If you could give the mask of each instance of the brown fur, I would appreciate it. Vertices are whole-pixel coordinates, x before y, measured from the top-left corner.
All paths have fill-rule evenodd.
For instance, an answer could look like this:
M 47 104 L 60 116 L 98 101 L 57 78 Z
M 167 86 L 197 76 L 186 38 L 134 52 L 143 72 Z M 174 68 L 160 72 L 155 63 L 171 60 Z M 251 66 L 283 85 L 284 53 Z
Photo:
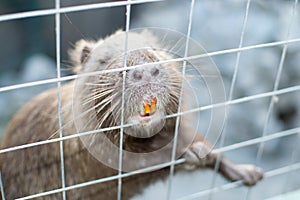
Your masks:
M 61 187 L 61 180 L 59 142 L 34 147 L 1 154 L 1 170 L 6 198 L 11 199 L 59 188 Z M 59 130 L 58 121 L 58 111 L 57 89 L 51 89 L 37 96 L 24 106 L 14 117 L 9 124 L 1 145 L 1 149 L 34 142 L 46 140 L 50 137 L 58 137 L 58 133 L 54 134 L 55 130 Z M 68 186 L 115 175 L 119 172 L 106 166 L 93 157 L 84 146 L 79 138 L 64 141 L 65 167 L 66 185 Z M 75 67 L 77 73 L 86 72 L 86 67 L 93 71 L 110 68 L 109 64 L 121 65 L 121 61 L 111 60 L 122 51 L 116 47 L 117 41 L 101 51 L 92 51 L 94 43 L 81 41 L 77 44 L 77 48 L 71 52 Z M 185 133 L 178 136 L 178 155 L 186 151 L 185 156 L 188 164 L 196 167 L 203 166 L 214 167 L 217 155 L 209 153 L 204 159 L 199 154 L 211 151 L 211 147 L 202 141 L 202 138 L 198 135 L 193 139 L 195 132 L 186 124 L 180 124 Z M 124 149 L 133 152 L 150 152 L 158 149 L 172 140 L 175 126 L 175 118 L 167 119 L 162 130 L 154 136 L 149 138 L 135 138 L 124 134 Z M 148 173 L 135 175 L 123 179 L 122 198 L 126 200 L 139 193 L 148 185 L 156 180 L 166 178 L 170 170 L 167 168 Z M 67 198 L 72 200 L 79 199 L 117 199 L 117 181 L 111 181 L 73 190 L 67 191 Z M 236 165 L 222 157 L 219 171 L 231 180 L 243 179 L 249 185 L 255 184 L 262 176 L 260 169 L 247 165 Z M 73 90 L 75 82 L 69 82 L 63 86 L 61 90 L 62 108 L 63 136 L 71 135 L 77 132 L 74 125 L 72 105 L 73 99 Z M 105 107 L 96 115 L 96 128 L 118 125 L 113 120 L 110 107 Z M 129 55 L 129 66 L 162 59 L 160 54 L 152 54 L 146 51 L 148 57 L 144 60 L 134 57 L 134 53 Z M 169 109 L 164 111 L 164 115 L 176 112 L 177 104 L 176 95 L 172 94 L 169 99 L 158 100 L 160 104 Z M 165 153 L 160 155 L 154 163 L 169 162 L 171 157 L 171 146 Z M 119 145 L 119 130 L 104 133 L 114 144 Z M 166 74 L 176 73 L 170 79 L 177 77 L 175 85 L 180 86 L 180 78 L 174 70 L 165 65 Z M 118 81 L 122 80 L 122 76 L 110 77 L 103 75 L 101 80 L 114 80 L 114 84 Z M 63 194 L 59 193 L 39 199 L 61 199 Z M 99 125 L 99 121 L 109 112 L 110 116 Z M 94 100 L 100 102 L 109 97 L 105 96 Z M 138 102 L 140 97 L 136 96 L 131 106 Z M 135 163 L 134 168 L 142 168 L 141 163 Z M 162 80 L 169 87 L 167 80 L 163 76 Z M 195 140 L 191 146 L 187 146 L 191 140 Z M 136 111 L 134 105 L 129 112 Z M 145 38 L 141 33 L 138 37 Z M 83 90 L 88 94 L 88 89 Z M 164 102 L 169 102 L 168 107 Z M 87 119 L 89 115 L 82 117 Z M 133 79 L 132 85 L 136 84 Z M 98 43 L 102 43 L 101 39 Z

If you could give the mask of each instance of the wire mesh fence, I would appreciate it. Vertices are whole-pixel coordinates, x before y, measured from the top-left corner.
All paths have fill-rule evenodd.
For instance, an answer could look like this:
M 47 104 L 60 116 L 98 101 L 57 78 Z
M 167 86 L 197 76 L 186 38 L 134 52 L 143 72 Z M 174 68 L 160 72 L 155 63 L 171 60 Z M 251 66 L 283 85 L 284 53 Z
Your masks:
M 230 54 L 235 54 L 234 70 L 231 78 L 228 97 L 225 102 L 198 107 L 187 111 L 180 112 L 180 105 L 177 113 L 165 117 L 170 118 L 174 117 L 177 119 L 176 124 L 174 140 L 174 144 L 177 143 L 179 120 L 181 116 L 191 113 L 207 111 L 217 107 L 228 106 L 227 112 L 231 113 L 231 106 L 252 102 L 256 100 L 267 99 L 268 103 L 267 113 L 264 119 L 262 133 L 258 136 L 254 138 L 226 145 L 226 134 L 222 134 L 219 141 L 218 146 L 213 152 L 218 153 L 224 153 L 252 146 L 256 147 L 256 155 L 253 162 L 258 165 L 262 162 L 264 149 L 267 142 L 286 138 L 292 136 L 297 136 L 300 132 L 299 121 L 298 127 L 290 128 L 279 131 L 269 132 L 268 126 L 270 122 L 270 116 L 274 114 L 273 110 L 280 96 L 292 93 L 295 93 L 299 101 L 299 96 L 300 84 L 281 88 L 279 86 L 287 57 L 287 52 L 290 46 L 300 42 L 300 38 L 291 38 L 291 29 L 297 16 L 298 5 L 298 1 L 295 0 L 290 8 L 288 25 L 285 38 L 281 40 L 251 45 L 244 45 L 244 39 L 247 32 L 247 27 L 250 16 L 252 0 L 245 1 L 243 24 L 237 48 L 230 48 L 216 51 L 212 51 L 205 54 L 195 55 L 189 56 L 188 51 L 189 39 L 185 44 L 185 52 L 183 57 L 161 61 L 157 61 L 151 64 L 162 64 L 174 62 L 183 62 L 183 69 L 182 73 L 184 73 L 186 63 L 201 58 L 219 56 Z M 127 52 L 128 34 L 131 29 L 131 10 L 133 5 L 152 4 L 160 3 L 162 0 L 151 0 L 119 1 L 73 6 L 61 7 L 61 0 L 55 0 L 55 7 L 50 9 L 39 10 L 0 15 L 0 22 L 2 23 L 25 18 L 39 17 L 51 15 L 55 16 L 56 77 L 49 79 L 0 87 L 0 92 L 5 92 L 48 84 L 57 84 L 59 137 L 1 149 L 0 154 L 16 151 L 21 151 L 28 148 L 55 143 L 60 143 L 61 181 L 61 187 L 51 190 L 18 198 L 19 199 L 31 199 L 59 193 L 62 193 L 62 199 L 67 199 L 66 192 L 80 188 L 111 181 L 116 179 L 118 183 L 118 192 L 117 199 L 122 200 L 122 180 L 125 178 L 167 167 L 170 169 L 167 181 L 166 194 L 166 199 L 172 199 L 174 170 L 176 165 L 184 163 L 185 159 L 175 159 L 176 145 L 173 146 L 171 162 L 164 163 L 129 172 L 123 172 L 122 156 L 119 156 L 118 169 L 118 174 L 108 177 L 72 185 L 66 185 L 65 175 L 66 171 L 64 164 L 64 142 L 71 139 L 112 130 L 120 130 L 120 140 L 123 141 L 124 128 L 132 125 L 124 123 L 124 110 L 121 114 L 121 125 L 67 135 L 63 134 L 62 110 L 61 99 L 61 84 L 67 81 L 85 77 L 113 72 L 118 72 L 122 73 L 123 86 L 122 91 L 122 106 L 124 109 L 125 80 L 127 71 L 139 68 L 148 65 L 144 64 L 129 66 L 126 65 L 127 54 L 124 55 L 124 68 L 110 69 L 102 71 L 84 73 L 75 75 L 61 76 L 61 14 L 93 10 L 101 11 L 101 9 L 120 7 L 124 7 L 125 11 L 124 15 L 126 36 L 124 48 L 124 52 Z M 273 86 L 271 91 L 248 95 L 235 98 L 234 93 L 237 86 L 237 80 L 241 66 L 241 57 L 244 52 L 262 50 L 276 47 L 281 47 L 279 62 L 274 81 L 268 84 Z M 242 181 L 237 181 L 220 185 L 216 183 L 219 162 L 217 161 L 214 174 L 208 182 L 209 187 L 200 191 L 177 198 L 178 199 L 197 199 L 209 196 L 212 199 L 217 198 L 214 195 L 223 191 L 227 191 L 242 187 L 243 185 Z M 300 170 L 300 164 L 296 158 L 297 150 L 296 146 L 289 146 L 292 161 L 283 166 L 265 171 L 264 179 L 266 179 L 282 175 L 289 177 L 291 173 Z M 191 37 L 191 30 L 199 25 L 195 19 L 193 14 L 198 7 L 195 7 L 195 3 L 199 3 L 201 7 L 201 1 L 192 0 L 189 2 L 188 21 L 185 34 L 188 39 Z M 256 189 L 247 188 L 244 192 L 244 199 L 250 199 L 255 198 Z M 0 181 L 2 199 L 5 199 L 5 187 Z M 119 155 L 123 155 L 123 143 L 120 142 L 119 150 Z M 226 130 L 229 125 L 225 124 L 224 129 Z M 282 188 L 283 193 L 286 190 Z M 165 1 L 171 4 L 172 2 Z

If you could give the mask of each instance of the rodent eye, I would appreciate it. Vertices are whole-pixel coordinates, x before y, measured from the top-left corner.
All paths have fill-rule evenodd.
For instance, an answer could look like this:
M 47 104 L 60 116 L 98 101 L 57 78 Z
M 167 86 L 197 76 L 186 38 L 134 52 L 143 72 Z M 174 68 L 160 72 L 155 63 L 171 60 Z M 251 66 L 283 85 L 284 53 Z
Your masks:
M 159 69 L 155 68 L 151 71 L 151 75 L 153 76 L 157 76 L 159 73 Z

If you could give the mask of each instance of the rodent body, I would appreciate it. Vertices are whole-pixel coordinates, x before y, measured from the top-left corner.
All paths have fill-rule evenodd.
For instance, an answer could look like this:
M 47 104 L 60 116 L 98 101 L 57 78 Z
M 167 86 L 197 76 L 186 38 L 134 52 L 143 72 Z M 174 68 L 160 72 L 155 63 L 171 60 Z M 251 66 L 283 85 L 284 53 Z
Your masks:
M 160 66 L 147 66 L 130 70 L 126 74 L 126 89 L 124 117 L 125 123 L 136 123 L 137 125 L 130 128 L 124 129 L 123 149 L 129 152 L 144 153 L 154 152 L 162 147 L 167 146 L 161 154 L 152 156 L 150 161 L 140 159 L 127 166 L 126 171 L 138 169 L 151 165 L 170 161 L 172 145 L 166 145 L 173 140 L 176 118 L 161 119 L 166 115 L 178 112 L 177 111 L 181 80 L 180 73 L 172 63 Z M 72 135 L 78 131 L 82 132 L 102 128 L 120 125 L 122 98 L 122 72 L 113 74 L 103 74 L 98 76 L 83 78 L 83 83 L 76 87 L 77 82 L 72 81 L 64 85 L 61 89 L 62 119 L 63 125 L 62 131 L 64 136 Z M 11 199 L 54 189 L 61 188 L 61 164 L 59 143 L 57 142 L 1 154 L 1 170 L 6 198 Z M 2 149 L 19 145 L 46 140 L 58 129 L 59 131 L 57 89 L 53 88 L 39 95 L 24 106 L 11 121 L 4 136 L 1 147 Z M 68 186 L 119 174 L 116 168 L 107 166 L 94 157 L 98 154 L 105 154 L 113 158 L 112 152 L 108 151 L 102 144 L 103 135 L 118 147 L 120 130 L 118 129 L 106 133 L 88 136 L 83 139 L 77 137 L 64 141 L 64 153 L 66 186 Z M 110 40 L 103 46 L 103 39 L 96 42 L 80 41 L 71 53 L 76 73 L 82 73 L 122 67 L 124 37 L 115 38 L 118 33 L 104 40 Z M 214 167 L 217 155 L 210 153 L 211 147 L 186 124 L 181 124 L 185 133 L 178 136 L 177 155 L 186 157 L 187 165 Z M 133 33 L 131 41 L 139 41 L 130 46 L 127 61 L 127 66 L 132 66 L 171 58 L 169 56 L 156 50 L 154 38 L 147 33 Z M 167 177 L 170 169 L 165 168 L 156 171 L 132 176 L 122 179 L 122 199 L 129 199 L 140 192 L 153 181 Z M 115 180 L 67 191 L 67 199 L 116 199 L 118 186 Z M 219 171 L 231 180 L 243 179 L 246 184 L 251 185 L 256 183 L 262 176 L 261 170 L 251 165 L 237 165 L 222 157 Z M 72 108 L 77 102 L 79 107 L 78 113 L 83 113 L 80 121 L 84 126 L 75 126 L 77 119 Z M 62 199 L 62 193 L 42 197 L 42 199 Z M 150 49 L 139 49 L 150 40 Z M 204 159 L 198 154 L 207 154 Z M 176 169 L 184 169 L 181 164 Z M 93 114 L 84 111 L 93 110 Z
M 50 143 L 52 144 L 43 145 L 3 154 L 1 158 L 2 176 L 6 195 L 6 199 L 11 199 L 37 193 L 59 188 L 61 187 L 61 167 L 59 143 Z M 57 89 L 52 89 L 38 96 L 28 104 L 24 106 L 12 121 L 2 142 L 2 148 L 10 147 L 39 141 L 46 140 L 50 137 L 54 130 L 58 130 L 57 105 Z M 64 152 L 66 185 L 68 186 L 110 176 L 117 175 L 117 170 L 112 169 L 104 165 L 93 157 L 85 148 L 79 138 L 64 141 Z M 98 184 L 74 190 L 67 191 L 67 197 L 71 199 L 117 199 L 117 181 L 111 181 L 103 184 Z M 137 192 L 142 190 L 145 186 L 142 182 L 148 183 L 158 175 L 150 173 L 148 178 L 143 174 L 123 179 L 123 199 L 128 199 Z M 68 106 L 70 102 L 66 101 L 71 94 L 73 86 L 73 81 L 62 87 L 63 120 L 69 122 L 72 118 L 72 113 L 64 111 L 64 105 Z M 76 133 L 75 125 L 71 124 L 64 127 L 63 132 L 65 136 Z M 61 199 L 63 195 L 57 194 L 43 197 L 42 199 Z M 161 178 L 166 173 L 160 173 Z M 33 109 L 38 112 L 32 113 Z M 134 186 L 135 192 L 131 191 Z

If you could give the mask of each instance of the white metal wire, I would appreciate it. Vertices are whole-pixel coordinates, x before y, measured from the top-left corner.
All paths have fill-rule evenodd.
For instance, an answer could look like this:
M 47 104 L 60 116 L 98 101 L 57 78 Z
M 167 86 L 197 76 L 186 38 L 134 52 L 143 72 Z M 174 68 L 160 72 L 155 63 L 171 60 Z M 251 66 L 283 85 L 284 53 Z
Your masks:
M 196 193 L 180 198 L 176 199 L 179 200 L 194 200 L 207 195 L 211 193 L 215 193 L 232 189 L 237 188 L 243 185 L 243 182 L 241 181 L 236 181 L 217 187 L 213 188 Z M 276 176 L 294 171 L 300 170 L 300 162 L 299 162 L 292 165 L 287 166 L 272 170 L 269 171 L 264 174 L 264 178 L 270 178 Z
M 173 162 L 170 162 L 156 165 L 138 170 L 137 170 L 119 175 L 103 178 L 82 183 L 74 185 L 48 191 L 20 198 L 19 197 L 20 200 L 31 199 L 44 196 L 61 192 L 75 189 L 92 185 L 110 181 L 115 180 L 116 180 L 120 177 L 124 178 L 127 177 L 142 173 L 150 172 L 153 171 L 170 166 L 172 164 L 181 164 L 185 162 L 185 159 L 180 159 Z M 280 132 L 267 134 L 267 136 L 254 139 L 231 145 L 219 149 L 215 149 L 211 152 L 216 153 L 222 153 L 244 147 L 261 143 L 261 142 L 265 142 L 284 137 L 290 136 L 296 134 L 300 134 L 300 127 L 297 128 L 288 130 Z M 297 170 L 293 166 L 291 166 L 290 165 L 291 171 L 293 170 Z M 239 187 L 240 186 L 240 182 L 238 181 L 234 183 L 233 182 L 234 186 L 237 182 Z M 210 189 L 204 193 L 208 193 L 207 194 L 213 189 Z M 285 166 L 287 168 L 290 166 Z M 225 184 L 228 185 L 232 185 L 230 184 Z
M 137 65 L 132 66 L 124 68 L 119 68 L 107 70 L 98 71 L 98 72 L 83 73 L 79 75 L 72 75 L 59 78 L 56 78 L 38 81 L 34 81 L 27 83 L 17 84 L 9 86 L 0 87 L 0 92 L 3 92 L 18 89 L 35 86 L 54 83 L 72 80 L 82 77 L 97 75 L 108 73 L 119 72 L 125 70 L 130 70 L 141 67 L 150 65 L 157 64 L 157 65 L 162 64 L 174 62 L 181 62 L 185 60 L 190 61 L 197 59 L 202 58 L 213 56 L 226 54 L 233 53 L 262 48 L 272 47 L 282 45 L 300 42 L 300 38 L 295 38 L 297 39 L 286 40 L 274 42 L 260 44 L 247 46 L 248 47 L 236 48 L 228 49 L 217 51 L 211 52 L 204 54 L 185 57 L 181 58 L 171 59 L 156 62 Z
M 189 14 L 189 19 L 188 28 L 186 36 L 186 41 L 185 46 L 184 57 L 187 57 L 189 48 L 189 44 L 191 32 L 192 23 L 194 6 L 195 2 L 194 0 L 191 0 L 191 2 Z M 174 136 L 172 151 L 171 157 L 171 161 L 175 161 L 176 157 L 176 153 L 177 145 L 178 135 L 180 120 L 180 115 L 176 116 L 176 120 Z M 168 183 L 167 196 L 167 200 L 171 200 L 172 184 L 174 175 L 174 171 L 175 165 L 171 163 L 170 170 Z M 181 111 L 182 102 L 183 90 L 183 82 L 181 82 L 181 87 L 180 94 L 178 100 L 178 104 L 177 113 L 180 113 Z M 185 79 L 186 67 L 187 62 L 188 61 L 184 60 L 181 74 L 182 74 L 182 80 L 184 80 Z
M 123 73 L 122 90 L 122 99 L 121 104 L 122 102 L 121 117 L 121 127 L 120 132 L 119 151 L 119 162 L 118 167 L 119 165 L 118 174 L 119 175 L 118 182 L 118 194 L 117 199 L 120 200 L 121 200 L 122 184 L 122 171 L 123 151 L 123 147 L 124 127 L 124 115 L 125 99 L 126 79 L 126 70 L 125 70 L 121 73 Z M 128 4 L 126 7 L 126 22 L 125 33 L 124 56 L 124 60 L 123 67 L 126 68 L 127 66 L 127 60 L 128 40 L 128 34 L 130 26 L 131 6 L 132 5 Z M 131 0 L 128 0 L 129 3 Z
M 283 48 L 278 69 L 275 80 L 273 88 L 273 92 L 274 91 L 278 90 L 280 80 L 287 52 L 288 44 L 284 44 Z M 262 136 L 265 136 L 267 133 L 267 129 L 268 125 L 274 105 L 275 100 L 275 96 L 273 95 L 270 100 L 270 101 L 266 117 L 264 124 Z M 299 0 L 295 0 L 295 2 L 293 7 L 291 10 L 291 19 L 288 27 L 286 39 L 288 39 L 290 36 L 290 30 L 292 26 L 294 19 L 296 9 L 298 1 Z M 261 159 L 264 147 L 264 143 L 261 143 L 258 150 L 257 155 L 256 161 L 258 164 Z
M 300 147 L 299 145 L 294 145 L 293 151 L 291 155 L 291 158 L 289 164 L 292 165 L 290 164 L 295 164 L 297 160 L 297 157 L 299 157 L 299 153 Z M 289 186 L 290 181 L 292 177 L 292 172 L 287 172 L 287 174 L 283 181 L 284 182 L 281 192 L 281 194 L 283 194 L 288 186 Z M 300 134 L 297 134 L 297 135 L 296 143 L 294 144 L 299 144 L 300 140 Z
M 278 90 L 280 80 L 287 52 L 288 44 L 285 44 L 283 47 L 279 64 L 278 69 L 274 83 L 273 90 L 274 91 Z M 263 128 L 262 137 L 266 135 L 267 133 L 268 124 L 270 119 L 271 115 L 274 105 L 276 96 L 274 95 L 273 94 L 270 98 L 270 101 L 268 109 Z M 295 0 L 295 2 L 291 10 L 291 13 L 290 22 L 288 25 L 288 27 L 286 37 L 285 39 L 289 39 L 290 35 L 290 31 L 294 20 L 296 10 L 298 2 L 298 0 Z M 264 142 L 260 143 L 257 153 L 256 160 L 256 164 L 260 163 L 260 161 L 261 161 L 264 149 Z M 249 188 L 246 195 L 246 199 L 248 200 L 251 198 L 252 190 L 253 189 Z
M 60 8 L 58 12 L 60 13 L 66 13 L 82 11 L 97 9 L 104 8 L 120 7 L 121 6 L 131 5 L 147 3 L 163 1 L 164 0 L 136 0 L 134 1 L 119 1 L 103 3 L 88 4 L 88 5 L 73 6 Z M 0 15 L 0 22 L 25 18 L 36 17 L 40 16 L 55 15 L 58 11 L 55 9 L 43 9 L 45 10 L 40 10 L 24 12 L 17 13 L 11 14 Z
M 168 118 L 175 117 L 179 115 L 183 115 L 195 112 L 203 111 L 206 110 L 221 106 L 237 104 L 249 101 L 266 97 L 269 97 L 273 95 L 279 95 L 287 93 L 295 92 L 300 91 L 300 84 L 299 86 L 295 86 L 278 90 L 276 91 L 259 94 L 241 98 L 230 101 L 228 101 L 223 104 L 215 104 L 209 105 L 186 111 L 174 114 L 168 115 L 165 117 Z M 3 149 L 0 150 L 0 154 L 9 152 L 19 150 L 36 146 L 48 144 L 61 141 L 62 140 L 67 140 L 91 134 L 95 134 L 107 131 L 116 130 L 121 128 L 122 126 L 113 126 L 111 127 L 103 128 L 96 130 L 79 133 L 74 134 L 66 136 L 61 137 L 63 138 L 58 138 L 50 139 L 42 141 L 26 144 Z M 135 125 L 133 124 L 125 124 L 123 127 L 125 128 L 128 127 Z
M 241 51 L 238 51 L 237 54 L 234 70 L 234 72 L 231 83 L 228 100 L 231 101 L 233 97 L 233 93 L 235 86 L 238 72 L 240 59 Z M 242 48 L 243 44 L 244 36 L 247 23 L 249 10 L 250 6 L 251 0 L 247 0 L 247 2 L 245 14 L 244 18 L 243 23 L 239 44 L 239 49 Z M 217 157 L 216 163 L 214 169 L 215 172 L 212 179 L 211 188 L 215 187 L 215 185 L 218 169 L 219 171 L 220 164 L 222 157 L 222 156 L 220 153 Z M 225 142 L 225 138 L 226 136 L 224 133 L 225 132 L 224 130 L 222 135 L 221 134 L 220 141 L 220 147 L 223 147 Z M 211 193 L 209 198 L 212 199 L 213 197 L 213 193 Z M 230 106 L 227 107 L 227 112 L 229 112 L 230 108 Z M 224 129 L 226 129 L 226 122 L 224 126 Z
M 145 173 L 157 170 L 170 166 L 172 163 L 173 162 L 167 162 L 169 163 L 165 163 L 149 167 L 138 170 L 132 171 L 133 172 L 124 173 L 121 175 L 117 175 L 99 179 L 82 183 L 71 186 L 68 186 L 64 188 L 61 188 L 40 193 L 24 197 L 16 199 L 17 200 L 22 200 L 31 199 L 35 198 L 49 195 L 54 194 L 65 191 L 76 189 L 92 185 L 96 184 L 110 181 L 117 180 L 119 177 L 124 178 L 135 175 L 143 173 Z M 178 164 L 182 163 L 186 160 L 183 159 L 181 159 L 174 162 L 173 163 Z
M 165 118 L 176 117 L 176 126 L 174 136 L 174 143 L 172 151 L 172 158 L 171 162 L 157 165 L 134 171 L 127 173 L 122 173 L 123 135 L 123 129 L 130 126 L 134 124 L 124 124 L 124 114 L 122 109 L 121 125 L 76 134 L 67 136 L 63 136 L 62 128 L 61 103 L 61 82 L 78 78 L 84 76 L 88 76 L 105 73 L 123 71 L 123 83 L 122 106 L 124 109 L 124 97 L 126 70 L 134 69 L 140 67 L 149 65 L 151 64 L 145 64 L 127 67 L 126 64 L 126 53 L 124 59 L 124 67 L 122 68 L 70 76 L 61 77 L 60 70 L 60 13 L 77 12 L 87 10 L 113 7 L 122 6 L 126 6 L 126 32 L 128 33 L 130 25 L 130 15 L 131 5 L 163 1 L 161 0 L 133 0 L 115 2 L 101 3 L 60 8 L 60 0 L 55 0 L 55 9 L 50 9 L 31 11 L 4 15 L 0 15 L 0 22 L 25 18 L 51 15 L 55 15 L 56 41 L 56 54 L 57 74 L 56 78 L 13 85 L 0 88 L 0 92 L 53 83 L 57 83 L 58 95 L 59 138 L 51 139 L 8 148 L 0 150 L 0 154 L 32 147 L 56 142 L 60 142 L 61 169 L 62 187 L 52 190 L 20 198 L 18 199 L 30 199 L 58 193 L 62 193 L 64 200 L 66 199 L 66 191 L 114 180 L 118 180 L 118 200 L 121 200 L 122 182 L 123 178 L 160 169 L 166 167 L 170 167 L 170 172 L 167 195 L 170 200 L 172 189 L 172 181 L 174 173 L 174 166 L 185 162 L 184 158 L 175 161 L 175 156 L 177 140 L 179 120 L 180 116 L 188 113 L 197 112 L 214 108 L 220 106 L 237 104 L 262 98 L 271 97 L 271 99 L 262 136 L 257 138 L 227 146 L 223 146 L 225 135 L 221 138 L 221 147 L 212 151 L 214 152 L 225 152 L 257 144 L 261 144 L 257 155 L 258 161 L 262 154 L 263 146 L 264 142 L 293 135 L 300 133 L 300 127 L 275 133 L 268 133 L 266 128 L 273 106 L 273 96 L 300 91 L 300 85 L 286 88 L 278 90 L 278 87 L 288 45 L 300 42 L 300 38 L 292 39 L 285 38 L 286 40 L 254 45 L 243 47 L 243 41 L 248 15 L 251 0 L 247 1 L 245 16 L 239 44 L 238 48 L 227 49 L 194 56 L 188 56 L 188 40 L 186 44 L 185 54 L 183 58 L 179 58 L 156 62 L 154 64 L 161 64 L 169 62 L 177 62 L 182 61 L 185 69 L 186 61 L 211 56 L 233 53 L 237 53 L 237 55 L 234 72 L 230 89 L 228 101 L 221 104 L 216 104 L 204 106 L 184 112 L 180 112 L 181 93 L 179 100 L 178 113 L 166 116 Z M 63 141 L 79 137 L 84 135 L 95 134 L 106 131 L 120 129 L 119 169 L 118 175 L 68 186 L 65 185 Z M 238 69 L 241 52 L 254 49 L 273 47 L 283 45 L 283 49 L 273 91 L 232 100 Z M 210 189 L 180 198 L 181 199 L 193 199 L 208 195 L 217 192 L 232 189 L 242 185 L 241 180 L 223 185 L 219 187 L 211 187 Z M 265 173 L 265 177 L 271 177 L 286 173 L 300 169 L 300 162 L 280 168 Z M 187 39 L 189 39 L 191 30 L 194 0 L 191 0 L 190 14 L 187 35 Z M 4 189 L 0 171 L 0 183 L 2 199 L 5 199 Z M 294 14 L 298 0 L 295 0 L 292 16 Z M 127 50 L 127 34 L 126 34 L 125 53 Z M 288 36 L 291 24 L 288 29 Z M 183 69 L 183 76 L 186 71 Z
M 5 200 L 5 195 L 4 188 L 2 180 L 2 175 L 0 171 L 0 184 L 1 194 L 2 200 Z
M 60 15 L 59 11 L 60 7 L 60 0 L 56 0 L 55 3 L 56 12 L 55 16 L 55 20 L 56 46 L 56 58 L 57 74 L 57 78 L 61 77 L 61 64 L 60 51 L 60 33 L 61 35 L 60 26 L 61 26 L 60 21 Z M 63 127 L 62 122 L 62 114 L 61 95 L 61 82 L 57 82 L 58 102 L 58 111 L 59 131 L 59 138 L 63 138 L 62 127 Z M 63 140 L 60 140 L 59 144 L 60 150 L 61 170 L 61 178 L 62 188 L 65 188 L 65 174 L 64 155 L 64 151 Z M 66 193 L 65 190 L 62 194 L 63 200 L 66 200 Z
M 74 189 L 76 189 L 92 185 L 118 179 L 118 175 L 114 176 L 113 176 L 83 183 L 67 187 L 63 189 L 52 190 L 50 191 L 37 194 L 29 196 L 16 199 L 17 200 L 24 200 L 36 198 L 53 194 Z M 236 188 L 241 186 L 243 185 L 242 181 L 237 181 L 230 183 L 217 187 L 202 191 L 201 192 L 186 196 L 179 199 L 181 200 L 186 199 L 184 200 L 191 199 L 196 199 L 203 196 L 210 194 L 212 192 L 218 192 Z M 300 170 L 300 163 L 295 163 L 295 164 L 287 166 L 266 172 L 264 176 L 266 178 L 268 178 L 276 176 L 290 172 L 298 170 Z M 150 172 L 154 170 L 158 170 L 162 168 L 167 167 L 172 163 L 170 162 L 171 163 L 166 163 L 159 165 L 143 169 L 128 173 L 122 174 L 122 178 L 135 175 L 137 174 Z M 180 164 L 184 162 L 184 161 L 185 160 L 181 159 L 175 162 L 175 164 Z

